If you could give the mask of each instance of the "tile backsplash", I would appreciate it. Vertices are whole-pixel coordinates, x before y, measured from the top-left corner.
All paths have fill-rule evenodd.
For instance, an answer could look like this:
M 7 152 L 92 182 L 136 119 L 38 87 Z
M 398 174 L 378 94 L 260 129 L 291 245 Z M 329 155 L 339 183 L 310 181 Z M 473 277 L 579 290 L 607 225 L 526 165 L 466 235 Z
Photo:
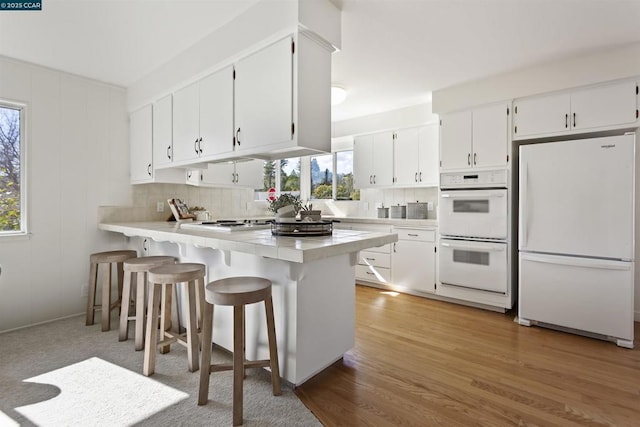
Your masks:
M 254 201 L 254 191 L 250 189 L 196 187 L 184 184 L 143 184 L 132 186 L 133 210 L 136 220 L 165 220 L 172 215 L 166 200 L 170 198 L 178 198 L 184 201 L 190 206 L 201 206 L 209 210 L 212 218 L 228 218 L 262 216 L 272 216 L 266 201 Z M 315 207 L 321 209 L 324 215 L 329 215 L 363 217 L 377 217 L 377 208 L 382 204 L 386 207 L 399 204 L 403 205 L 409 202 L 433 202 L 434 210 L 428 212 L 428 219 L 436 219 L 437 205 L 437 187 L 425 188 L 383 189 L 361 189 L 361 201 L 345 201 L 317 200 L 313 201 Z M 159 202 L 163 203 L 164 212 L 157 212 L 157 206 Z

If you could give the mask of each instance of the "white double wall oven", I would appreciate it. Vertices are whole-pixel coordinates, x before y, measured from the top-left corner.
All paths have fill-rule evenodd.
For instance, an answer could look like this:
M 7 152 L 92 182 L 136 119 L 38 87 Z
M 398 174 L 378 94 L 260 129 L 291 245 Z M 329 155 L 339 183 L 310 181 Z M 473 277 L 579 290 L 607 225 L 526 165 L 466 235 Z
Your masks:
M 510 241 L 511 216 L 508 172 L 505 168 L 497 170 L 442 173 L 440 183 L 439 218 L 439 278 L 441 289 L 445 295 L 475 303 L 492 306 L 503 311 L 511 308 L 513 301 L 511 289 L 511 246 Z

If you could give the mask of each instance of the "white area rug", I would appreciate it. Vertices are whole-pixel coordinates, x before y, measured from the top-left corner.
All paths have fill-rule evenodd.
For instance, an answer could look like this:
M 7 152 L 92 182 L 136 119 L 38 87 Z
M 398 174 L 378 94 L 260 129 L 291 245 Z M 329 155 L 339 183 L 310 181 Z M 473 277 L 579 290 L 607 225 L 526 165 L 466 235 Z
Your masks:
M 124 426 L 139 422 L 163 410 L 180 401 L 189 398 L 188 394 L 167 386 L 154 380 L 94 357 L 84 361 L 25 380 L 29 382 L 54 385 L 60 389 L 60 394 L 52 399 L 14 409 L 36 425 L 63 426 L 79 425 L 86 426 Z

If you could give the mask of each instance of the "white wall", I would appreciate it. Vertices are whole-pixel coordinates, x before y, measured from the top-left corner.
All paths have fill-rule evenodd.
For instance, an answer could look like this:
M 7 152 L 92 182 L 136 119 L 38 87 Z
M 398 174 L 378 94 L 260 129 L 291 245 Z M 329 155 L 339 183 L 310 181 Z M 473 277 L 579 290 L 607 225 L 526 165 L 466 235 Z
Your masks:
M 436 123 L 439 117 L 432 112 L 432 107 L 430 103 L 426 103 L 417 105 L 361 117 L 332 122 L 332 138 L 342 138 L 348 136 L 398 129 L 417 126 L 429 123 Z
M 521 97 L 593 84 L 605 81 L 632 77 L 640 75 L 640 42 L 618 48 L 605 50 L 538 65 L 435 91 L 432 98 L 433 111 L 438 114 L 465 109 L 475 106 Z
M 81 296 L 81 287 L 88 282 L 88 261 L 90 252 L 112 249 L 118 240 L 97 230 L 98 205 L 130 204 L 128 129 L 125 93 L 122 89 L 64 73 L 0 57 L 0 99 L 26 103 L 27 180 L 29 191 L 29 237 L 19 238 L 0 237 L 0 262 L 2 269 L 0 280 L 0 332 L 83 312 L 87 298 Z

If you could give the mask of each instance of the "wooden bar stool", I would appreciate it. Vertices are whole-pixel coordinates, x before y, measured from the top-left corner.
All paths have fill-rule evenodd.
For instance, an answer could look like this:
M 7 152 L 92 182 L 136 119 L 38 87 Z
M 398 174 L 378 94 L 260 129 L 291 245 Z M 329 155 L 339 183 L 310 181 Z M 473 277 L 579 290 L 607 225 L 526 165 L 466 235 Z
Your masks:
M 116 251 L 109 251 L 90 254 L 90 281 L 88 290 L 88 294 L 86 316 L 86 325 L 93 325 L 95 311 L 97 307 L 101 307 L 102 332 L 110 330 L 110 313 L 113 308 L 119 307 L 122 293 L 123 283 L 123 262 L 129 259 L 137 257 L 137 252 L 133 250 L 120 250 Z M 116 264 L 118 285 L 118 301 L 111 303 L 111 270 L 114 263 Z M 102 289 L 102 296 L 101 305 L 96 305 L 95 302 L 99 265 L 103 264 L 103 272 L 101 285 Z
M 243 381 L 245 368 L 270 367 L 273 392 L 274 397 L 281 394 L 279 369 L 272 298 L 272 284 L 270 280 L 257 277 L 233 277 L 214 281 L 208 284 L 205 289 L 205 296 L 206 302 L 203 315 L 201 364 L 198 404 L 203 405 L 207 403 L 208 397 L 210 373 L 233 369 L 233 425 L 243 425 Z M 261 302 L 265 303 L 267 330 L 270 358 L 266 360 L 245 361 L 244 346 L 244 323 L 245 305 Z M 214 305 L 234 306 L 234 331 L 233 364 L 210 364 L 212 342 L 213 316 Z
M 135 350 L 138 351 L 144 349 L 144 325 L 146 305 L 147 273 L 150 269 L 166 264 L 174 264 L 176 260 L 171 256 L 146 256 L 148 257 L 132 258 L 123 262 L 124 278 L 123 289 L 121 299 L 121 303 L 119 333 L 119 341 L 126 341 L 128 338 L 129 320 L 135 320 Z M 135 312 L 133 316 L 129 316 L 129 310 L 131 306 L 130 302 L 132 298 L 132 284 L 136 285 L 135 308 Z
M 198 350 L 198 327 L 200 322 L 204 301 L 203 295 L 204 289 L 205 265 L 193 263 L 179 263 L 177 264 L 168 264 L 150 269 L 148 273 L 148 280 L 150 285 L 147 312 L 147 324 L 143 372 L 145 376 L 153 375 L 155 368 L 156 349 L 159 348 L 161 353 L 167 353 L 170 349 L 170 344 L 177 342 L 187 347 L 189 372 L 193 372 L 199 369 Z M 170 330 L 171 298 L 173 285 L 179 283 L 186 283 L 187 321 L 185 334 Z M 158 321 L 160 321 L 160 334 L 158 337 Z

